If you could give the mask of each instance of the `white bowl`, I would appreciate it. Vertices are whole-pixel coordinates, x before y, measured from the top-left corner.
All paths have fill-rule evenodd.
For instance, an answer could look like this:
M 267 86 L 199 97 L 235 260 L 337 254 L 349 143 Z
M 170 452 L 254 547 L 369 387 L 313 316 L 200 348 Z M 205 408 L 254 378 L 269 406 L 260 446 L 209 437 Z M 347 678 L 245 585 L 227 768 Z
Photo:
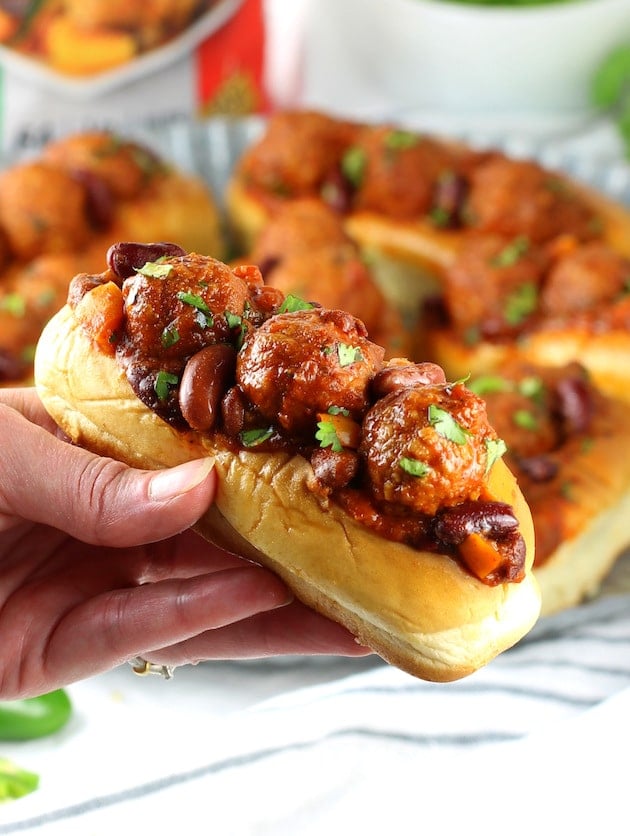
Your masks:
M 589 89 L 594 72 L 607 53 L 617 45 L 630 42 L 630 0 L 569 0 L 537 6 L 503 7 L 465 4 L 447 0 L 315 0 L 307 23 L 304 68 L 303 102 L 309 104 L 354 112 L 361 110 L 387 111 L 428 109 L 464 112 L 567 112 L 589 109 Z

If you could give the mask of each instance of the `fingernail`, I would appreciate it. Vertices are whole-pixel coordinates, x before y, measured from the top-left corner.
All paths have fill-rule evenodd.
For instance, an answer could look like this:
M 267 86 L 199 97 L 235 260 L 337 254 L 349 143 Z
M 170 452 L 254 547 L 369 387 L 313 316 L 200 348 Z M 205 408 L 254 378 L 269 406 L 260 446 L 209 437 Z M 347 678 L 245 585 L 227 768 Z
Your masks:
M 197 459 L 178 466 L 157 472 L 150 481 L 148 491 L 149 496 L 153 501 L 162 502 L 187 493 L 199 485 L 207 478 L 214 465 L 214 459 L 210 457 Z

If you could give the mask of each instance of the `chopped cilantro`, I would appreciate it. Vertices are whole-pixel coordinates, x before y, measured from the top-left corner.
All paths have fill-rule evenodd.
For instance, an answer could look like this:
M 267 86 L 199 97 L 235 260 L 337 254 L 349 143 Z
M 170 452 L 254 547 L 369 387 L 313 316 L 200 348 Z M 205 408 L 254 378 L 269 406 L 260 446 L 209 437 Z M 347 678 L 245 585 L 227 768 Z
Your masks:
M 26 302 L 23 296 L 15 292 L 13 293 L 9 293 L 0 300 L 0 310 L 5 311 L 15 317 L 20 318 L 24 317 L 26 312 Z
M 342 415 L 348 417 L 350 414 L 349 410 L 345 408 L 333 405 L 328 408 L 327 412 L 331 415 Z
M 515 425 L 523 429 L 534 431 L 538 428 L 538 421 L 535 415 L 530 411 L 523 409 L 519 409 L 514 412 L 512 418 Z
M 271 437 L 273 433 L 273 428 L 256 428 L 258 429 L 244 430 L 239 435 L 242 444 L 246 447 L 254 447 L 262 443 Z
M 164 348 L 169 348 L 178 342 L 180 338 L 179 332 L 174 322 L 172 322 L 164 328 L 161 335 L 161 343 Z
M 173 268 L 173 264 L 167 264 L 159 259 L 154 262 L 146 262 L 142 267 L 137 269 L 136 272 L 148 277 L 157 278 L 165 278 L 169 275 Z
M 178 377 L 176 375 L 163 371 L 158 371 L 154 385 L 154 390 L 159 400 L 164 401 L 168 398 L 169 392 L 169 387 L 177 385 L 178 381 Z
M 317 423 L 317 430 L 315 434 L 315 437 L 319 442 L 322 448 L 330 447 L 333 452 L 341 452 L 343 447 L 338 437 L 336 429 L 334 425 L 331 421 L 324 420 Z
M 363 360 L 363 356 L 359 348 L 343 343 L 338 343 L 337 352 L 340 365 L 343 367 L 350 365 L 355 362 L 359 362 Z
M 527 251 L 529 247 L 529 240 L 524 236 L 519 236 L 508 244 L 496 255 L 492 258 L 491 262 L 492 266 L 499 267 L 510 267 L 517 263 L 520 259 Z
M 192 306 L 196 309 L 196 321 L 202 328 L 211 327 L 214 321 L 213 316 L 205 301 L 202 297 L 191 292 L 179 291 L 176 295 L 179 300 L 185 304 Z
M 462 445 L 466 443 L 467 438 L 471 433 L 457 422 L 449 412 L 434 404 L 430 404 L 428 410 L 428 416 L 430 425 L 434 427 L 437 433 L 447 439 L 457 444 Z
M 512 391 L 512 385 L 510 381 L 499 375 L 489 375 L 483 375 L 473 380 L 469 383 L 468 388 L 474 393 L 480 396 L 495 393 L 500 393 Z
M 402 457 L 399 461 L 400 468 L 406 473 L 415 477 L 422 477 L 426 476 L 430 469 L 427 464 L 419 460 L 407 457 Z
M 346 151 L 342 157 L 341 164 L 341 169 L 344 176 L 353 186 L 358 187 L 361 185 L 367 163 L 367 158 L 364 150 L 358 146 L 353 146 Z
M 421 141 L 421 137 L 414 133 L 406 130 L 396 129 L 388 133 L 385 139 L 385 146 L 388 150 L 393 151 L 403 150 L 411 148 L 415 146 Z
M 313 304 L 294 294 L 288 294 L 278 310 L 278 313 L 290 313 L 302 310 L 309 310 L 314 308 Z
M 535 311 L 538 303 L 538 289 L 535 283 L 531 282 L 526 282 L 509 295 L 506 301 L 504 311 L 506 322 L 511 325 L 516 326 L 522 323 L 529 315 Z
M 485 441 L 487 456 L 486 473 L 488 473 L 496 461 L 502 457 L 508 449 L 504 441 L 500 438 L 494 439 L 487 438 Z

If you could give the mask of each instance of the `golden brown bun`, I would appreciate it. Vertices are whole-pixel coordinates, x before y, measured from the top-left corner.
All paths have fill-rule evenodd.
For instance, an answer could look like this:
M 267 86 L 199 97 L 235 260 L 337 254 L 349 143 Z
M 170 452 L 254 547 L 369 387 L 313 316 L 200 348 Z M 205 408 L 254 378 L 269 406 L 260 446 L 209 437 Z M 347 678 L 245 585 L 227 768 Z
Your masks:
M 500 369 L 506 365 L 519 360 L 542 366 L 559 367 L 577 359 L 588 371 L 597 387 L 605 394 L 627 402 L 630 398 L 630 388 L 628 384 L 630 364 L 630 332 L 614 331 L 595 333 L 591 330 L 568 326 L 563 329 L 535 332 L 511 342 L 497 342 L 483 341 L 471 346 L 466 344 L 450 329 L 422 330 L 422 351 L 444 369 L 449 379 L 465 378 L 469 374 L 476 376 Z
M 77 322 L 70 308 L 66 306 L 44 329 L 36 356 L 36 384 L 47 410 L 73 441 L 94 451 L 140 467 L 159 468 L 204 455 L 215 457 L 219 485 L 215 504 L 196 527 L 203 536 L 221 546 L 255 560 L 277 572 L 305 603 L 347 627 L 358 639 L 393 664 L 418 677 L 444 682 L 468 675 L 519 640 L 537 620 L 540 604 L 538 589 L 531 572 L 533 535 L 531 516 L 514 478 L 502 462 L 497 462 L 491 471 L 489 489 L 496 497 L 513 505 L 528 547 L 527 574 L 523 582 L 489 587 L 463 571 L 455 561 L 440 555 L 421 552 L 380 539 L 345 515 L 336 505 L 325 511 L 306 484 L 312 472 L 306 460 L 284 454 L 234 453 L 220 447 L 209 448 L 196 433 L 180 434 L 148 410 L 136 397 L 114 359 L 96 351 Z

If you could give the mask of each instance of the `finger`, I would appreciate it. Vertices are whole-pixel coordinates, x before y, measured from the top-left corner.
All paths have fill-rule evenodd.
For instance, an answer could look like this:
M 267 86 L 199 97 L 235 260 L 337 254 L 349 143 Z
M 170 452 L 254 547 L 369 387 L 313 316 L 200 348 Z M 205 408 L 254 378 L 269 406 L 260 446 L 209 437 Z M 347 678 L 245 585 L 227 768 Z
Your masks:
M 69 611 L 57 624 L 46 653 L 47 683 L 64 672 L 65 681 L 72 681 L 107 670 L 152 648 L 181 643 L 197 635 L 268 610 L 284 606 L 292 600 L 292 595 L 279 578 L 259 567 L 251 565 L 193 578 L 165 581 L 130 589 L 122 589 L 98 597 Z
M 133 469 L 61 441 L 40 427 L 31 424 L 16 411 L 0 403 L 0 440 L 3 452 L 0 462 L 0 531 L 21 518 L 47 524 L 89 543 L 114 546 L 127 546 L 163 539 L 186 529 L 196 522 L 213 500 L 216 482 L 211 459 L 201 459 L 158 472 Z
M 34 387 L 0 388 L 0 402 L 20 413 L 30 422 L 36 424 L 53 433 L 57 431 L 57 426 L 44 407 Z
M 372 654 L 371 649 L 361 645 L 351 633 L 340 625 L 320 615 L 296 600 L 287 607 L 258 614 L 247 619 L 199 635 L 179 644 L 157 649 L 147 648 L 141 655 L 152 662 L 177 666 L 211 660 L 245 659 L 262 658 L 281 655 L 332 655 L 356 657 Z

